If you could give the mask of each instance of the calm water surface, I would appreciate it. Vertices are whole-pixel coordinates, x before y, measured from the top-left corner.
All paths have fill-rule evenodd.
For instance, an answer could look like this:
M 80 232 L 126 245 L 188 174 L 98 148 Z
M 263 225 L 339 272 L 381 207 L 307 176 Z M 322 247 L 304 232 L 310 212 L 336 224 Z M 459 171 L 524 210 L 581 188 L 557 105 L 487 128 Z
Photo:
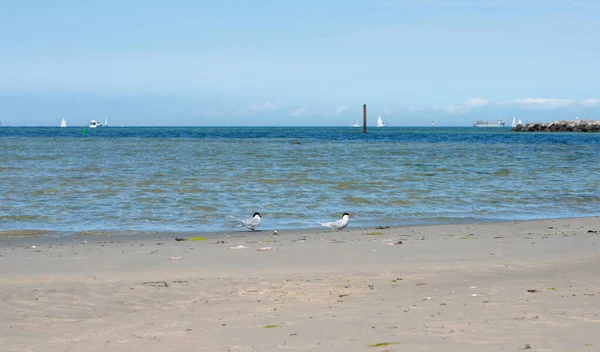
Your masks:
M 109 128 L 88 129 L 85 136 L 81 128 L 21 128 L 1 127 L 0 132 L 0 231 L 25 230 L 49 230 L 66 235 L 82 232 L 228 231 L 232 229 L 228 214 L 246 218 L 256 211 L 263 213 L 263 229 L 306 228 L 316 226 L 315 222 L 335 219 L 346 211 L 356 215 L 351 225 L 393 225 L 443 223 L 467 221 L 517 220 L 600 215 L 600 134 L 562 133 L 513 133 L 507 128 L 372 128 L 365 136 L 359 128 L 207 127 L 181 128 Z

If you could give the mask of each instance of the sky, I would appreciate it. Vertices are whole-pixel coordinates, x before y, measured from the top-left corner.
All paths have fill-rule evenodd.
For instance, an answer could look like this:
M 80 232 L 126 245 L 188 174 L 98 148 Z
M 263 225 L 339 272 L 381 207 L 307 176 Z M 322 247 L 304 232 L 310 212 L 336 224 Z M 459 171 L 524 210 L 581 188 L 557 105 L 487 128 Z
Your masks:
M 381 115 L 389 126 L 424 126 L 434 121 L 437 126 L 467 126 L 477 119 L 511 121 L 514 115 L 531 122 L 579 118 L 600 120 L 600 47 L 597 36 L 600 31 L 600 1 L 592 0 L 303 0 L 204 1 L 190 0 L 72 0 L 1 0 L 0 23 L 0 118 L 3 125 L 58 126 L 63 116 L 69 125 L 86 125 L 91 119 L 108 120 L 111 125 L 142 126 L 345 126 L 362 117 L 362 104 L 367 104 L 369 125 Z

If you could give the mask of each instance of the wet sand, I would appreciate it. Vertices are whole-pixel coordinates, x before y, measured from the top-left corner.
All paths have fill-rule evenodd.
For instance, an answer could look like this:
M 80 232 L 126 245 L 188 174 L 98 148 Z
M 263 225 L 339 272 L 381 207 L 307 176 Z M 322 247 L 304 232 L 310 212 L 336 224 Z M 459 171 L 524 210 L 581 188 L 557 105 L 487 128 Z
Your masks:
M 350 228 L 343 232 L 318 229 L 273 233 L 267 229 L 256 233 L 230 231 L 227 235 L 165 234 L 158 236 L 77 236 L 57 238 L 0 239 L 0 305 L 0 332 L 3 351 L 160 351 L 514 351 L 591 351 L 600 350 L 600 217 L 500 223 L 384 228 Z M 202 237 L 207 240 L 175 241 L 175 237 Z

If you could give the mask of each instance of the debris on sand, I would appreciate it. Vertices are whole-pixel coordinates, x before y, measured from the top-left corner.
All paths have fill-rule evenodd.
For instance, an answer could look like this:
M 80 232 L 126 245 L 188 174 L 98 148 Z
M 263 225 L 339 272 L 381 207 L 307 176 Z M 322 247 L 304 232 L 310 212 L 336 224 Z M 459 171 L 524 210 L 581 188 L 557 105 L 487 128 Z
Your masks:
M 185 241 L 188 239 L 175 237 L 175 240 L 178 241 Z
M 148 285 L 156 287 L 169 287 L 168 283 L 165 281 L 152 281 L 150 282 L 143 282 L 140 284 L 144 285 Z
M 235 247 L 230 247 L 230 249 L 244 249 L 249 247 L 243 245 L 239 245 Z
M 403 342 L 383 342 L 379 343 L 368 345 L 370 347 L 384 347 L 392 345 L 400 344 Z
M 169 260 L 180 260 L 184 259 L 184 258 L 180 256 L 175 256 L 177 257 L 171 257 L 167 259 Z
M 257 251 L 266 251 L 275 250 L 278 248 L 272 247 L 261 247 L 263 248 L 258 248 Z

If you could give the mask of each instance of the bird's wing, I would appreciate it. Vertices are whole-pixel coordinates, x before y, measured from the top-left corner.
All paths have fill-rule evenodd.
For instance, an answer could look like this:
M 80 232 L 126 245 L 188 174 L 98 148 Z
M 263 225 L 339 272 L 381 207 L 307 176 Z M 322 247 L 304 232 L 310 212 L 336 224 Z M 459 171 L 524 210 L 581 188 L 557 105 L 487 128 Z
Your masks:
M 324 227 L 333 228 L 334 222 L 326 222 L 322 223 L 320 222 L 316 222 L 320 225 Z
M 256 218 L 252 218 L 245 221 L 244 224 L 247 226 L 257 227 L 260 223 L 260 219 Z
M 343 220 L 341 219 L 339 220 L 338 220 L 331 222 L 331 224 L 334 228 L 338 229 L 339 228 L 343 225 Z
M 229 215 L 229 217 L 238 221 L 242 223 L 237 226 L 237 227 L 246 226 L 246 224 L 247 220 L 240 219 L 235 217 L 231 215 Z

